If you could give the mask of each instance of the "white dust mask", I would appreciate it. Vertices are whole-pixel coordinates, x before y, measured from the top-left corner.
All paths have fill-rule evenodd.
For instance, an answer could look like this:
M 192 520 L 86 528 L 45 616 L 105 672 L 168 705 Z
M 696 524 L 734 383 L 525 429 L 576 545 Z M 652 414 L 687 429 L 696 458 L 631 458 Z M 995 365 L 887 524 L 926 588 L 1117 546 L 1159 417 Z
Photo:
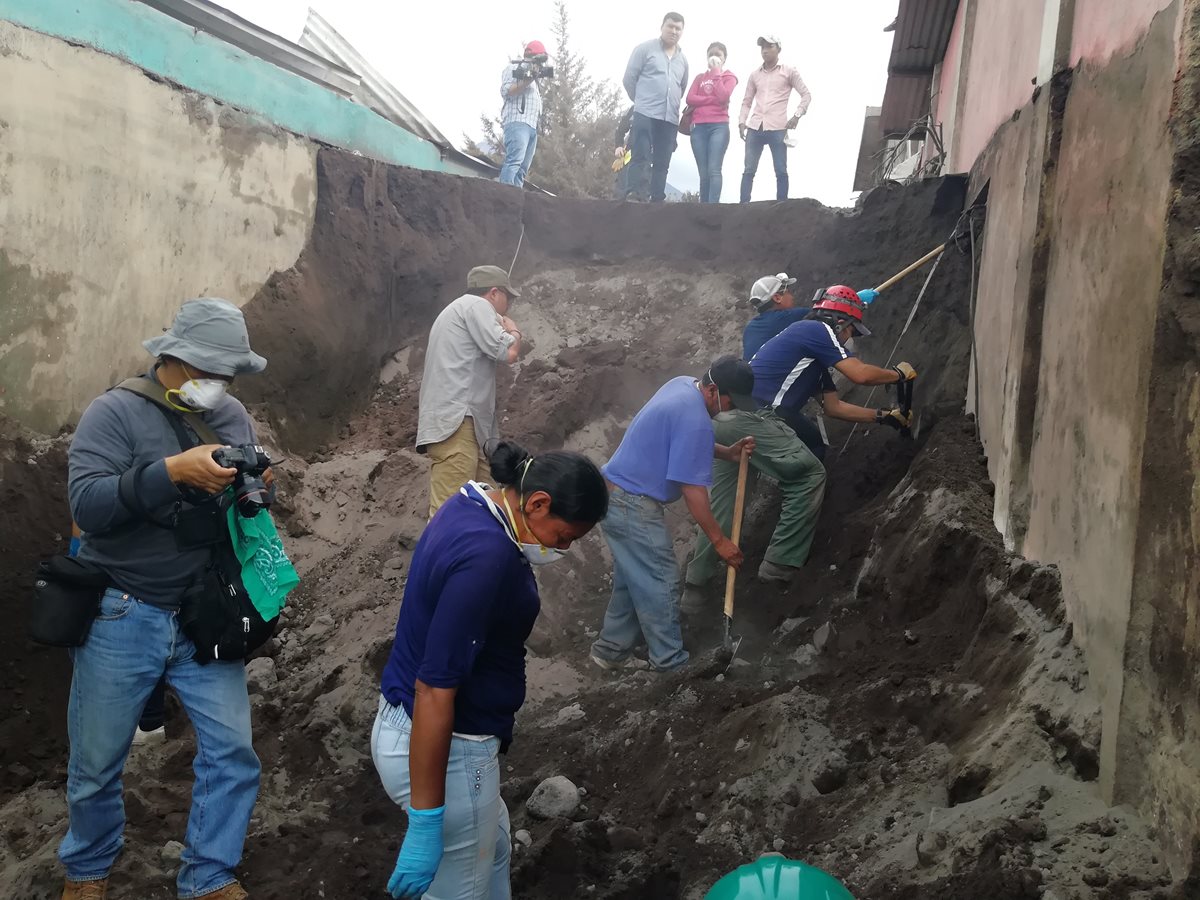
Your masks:
M 199 379 L 192 377 L 177 390 L 167 391 L 168 395 L 176 393 L 186 406 L 193 410 L 212 410 L 217 406 L 225 395 L 228 388 L 228 383 L 220 379 Z M 184 370 L 186 374 L 191 374 L 185 366 Z
M 527 543 L 516 541 L 524 556 L 531 565 L 545 565 L 563 559 L 566 555 L 565 551 L 544 546 L 540 543 Z M 503 495 L 505 507 L 516 531 L 516 521 L 508 501 L 507 495 Z M 532 535 L 532 531 L 528 525 L 528 521 L 522 508 L 522 516 L 525 520 L 526 528 Z

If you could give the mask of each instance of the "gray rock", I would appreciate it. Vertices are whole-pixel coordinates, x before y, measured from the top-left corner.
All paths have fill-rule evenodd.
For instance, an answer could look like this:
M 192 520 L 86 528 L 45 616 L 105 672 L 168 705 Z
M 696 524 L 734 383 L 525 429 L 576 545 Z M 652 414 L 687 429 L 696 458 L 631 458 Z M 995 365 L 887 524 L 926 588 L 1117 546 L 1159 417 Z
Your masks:
M 525 829 L 520 829 L 514 833 L 513 837 L 517 843 L 526 848 L 532 845 L 533 839 L 531 833 Z
M 817 767 L 812 778 L 813 785 L 821 795 L 828 794 L 842 787 L 846 782 L 849 772 L 849 763 L 845 755 L 839 751 L 834 751 L 826 756 Z
M 404 560 L 400 557 L 393 557 L 384 562 L 383 566 L 385 570 L 400 571 L 403 567 Z
M 586 713 L 578 702 L 559 710 L 553 721 L 553 725 L 560 726 L 582 719 L 586 717 Z
M 172 840 L 167 842 L 159 851 L 159 855 L 162 862 L 166 864 L 174 864 L 180 861 L 184 846 L 180 842 Z
M 624 826 L 614 826 L 607 829 L 607 835 L 610 846 L 615 851 L 629 851 L 641 849 L 644 844 L 642 836 L 632 828 Z
M 926 867 L 934 865 L 941 854 L 947 846 L 946 834 L 938 831 L 923 832 L 919 837 L 916 850 L 918 859 L 921 865 Z
M 780 838 L 775 838 L 772 845 L 775 852 L 782 852 L 785 846 L 785 841 Z
M 836 629 L 831 622 L 827 622 L 815 631 L 813 638 L 813 644 L 819 653 L 823 654 L 832 652 L 836 649 L 838 634 Z
M 278 684 L 278 677 L 274 660 L 269 657 L 259 657 L 249 662 L 246 666 L 247 689 L 251 693 L 263 694 L 268 692 Z
M 579 806 L 580 800 L 577 786 L 564 776 L 558 775 L 545 780 L 538 785 L 526 802 L 526 808 L 530 815 L 538 819 L 569 818 Z

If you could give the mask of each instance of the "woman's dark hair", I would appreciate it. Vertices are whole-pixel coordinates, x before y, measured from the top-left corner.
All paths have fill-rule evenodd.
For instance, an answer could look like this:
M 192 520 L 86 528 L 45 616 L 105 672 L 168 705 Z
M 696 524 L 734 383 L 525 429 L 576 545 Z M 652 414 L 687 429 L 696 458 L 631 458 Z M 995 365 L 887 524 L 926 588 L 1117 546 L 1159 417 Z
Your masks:
M 728 58 L 727 46 L 720 42 L 712 42 L 709 46 L 706 52 L 706 56 L 711 56 L 714 49 L 719 49 L 724 57 Z
M 605 517 L 608 506 L 608 491 L 604 477 L 593 462 L 581 454 L 563 451 L 548 452 L 535 457 L 514 442 L 501 441 L 489 453 L 489 463 L 492 476 L 501 486 L 516 488 L 523 497 L 542 490 L 551 497 L 550 514 L 569 522 L 594 524 Z

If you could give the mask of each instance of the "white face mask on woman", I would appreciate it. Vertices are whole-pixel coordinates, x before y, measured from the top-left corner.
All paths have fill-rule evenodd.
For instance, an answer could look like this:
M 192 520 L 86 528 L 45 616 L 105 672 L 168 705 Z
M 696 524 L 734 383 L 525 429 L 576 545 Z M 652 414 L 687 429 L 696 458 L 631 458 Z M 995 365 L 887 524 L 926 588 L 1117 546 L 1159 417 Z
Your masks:
M 531 544 L 517 541 L 518 545 L 526 559 L 535 566 L 548 564 L 563 559 L 566 555 L 565 551 L 544 546 L 540 543 Z M 507 495 L 503 495 L 505 507 L 516 531 L 516 521 L 508 501 Z M 533 533 L 529 526 L 527 518 L 522 508 L 522 516 L 525 522 L 526 529 L 531 534 Z
M 179 389 L 167 391 L 168 398 L 176 393 L 189 410 L 205 411 L 214 409 L 220 402 L 228 389 L 228 383 L 220 379 L 198 379 L 192 376 L 190 371 L 184 366 L 184 372 L 189 376 L 189 380 L 182 385 Z

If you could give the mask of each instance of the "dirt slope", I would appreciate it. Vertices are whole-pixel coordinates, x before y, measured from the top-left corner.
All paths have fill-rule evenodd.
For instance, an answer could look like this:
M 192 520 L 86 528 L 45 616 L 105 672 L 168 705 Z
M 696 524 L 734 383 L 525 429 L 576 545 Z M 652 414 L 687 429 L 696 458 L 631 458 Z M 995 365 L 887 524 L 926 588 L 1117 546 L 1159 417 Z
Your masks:
M 900 354 L 922 372 L 917 400 L 929 413 L 916 443 L 879 428 L 862 430 L 845 455 L 830 454 L 830 487 L 819 537 L 803 581 L 787 592 L 739 582 L 740 661 L 726 673 L 705 664 L 704 651 L 720 643 L 719 607 L 687 624 L 698 664 L 682 676 L 610 675 L 592 667 L 585 654 L 606 605 L 611 566 L 599 535 L 588 536 L 565 562 L 540 573 L 544 611 L 530 644 L 530 697 L 505 766 L 504 793 L 521 836 L 514 863 L 515 897 L 699 898 L 720 873 L 775 848 L 843 876 L 859 898 L 1167 898 L 1175 890 L 1136 816 L 1104 806 L 1094 783 L 1098 719 L 1085 668 L 1069 636 L 1054 570 L 1008 557 L 991 525 L 991 492 L 971 425 L 955 414 L 966 388 L 968 260 L 947 254 Z M 632 415 L 667 376 L 701 372 L 713 357 L 737 349 L 747 310 L 735 304 L 755 277 L 783 269 L 800 277 L 799 296 L 834 281 L 873 285 L 947 238 L 962 201 L 954 181 L 879 192 L 855 215 L 804 202 L 704 209 L 528 199 L 494 184 L 404 172 L 328 151 L 322 154 L 318 224 L 297 268 L 278 275 L 247 309 L 254 341 L 272 359 L 268 373 L 244 393 L 285 453 L 279 514 L 305 582 L 265 657 L 251 665 L 256 738 L 265 773 L 243 872 L 254 898 L 378 897 L 402 837 L 403 817 L 381 793 L 368 754 L 378 681 L 426 503 L 427 463 L 412 450 L 426 327 L 473 263 L 508 262 L 521 239 L 517 273 L 527 292 L 511 312 L 534 346 L 501 380 L 502 429 L 536 451 L 565 445 L 605 459 Z M 3 768 L 16 780 L 0 782 L 0 893 L 28 899 L 56 896 L 55 845 L 64 828 L 61 659 L 6 713 Z M 137 756 L 126 775 L 129 834 L 113 883 L 116 899 L 173 897 L 172 874 L 188 806 L 192 742 L 185 721 L 175 714 L 167 747 Z M 17 465 L 26 445 L 13 443 L 4 473 L 7 496 L 61 497 L 62 448 Z M 914 277 L 871 308 L 875 339 L 859 348 L 870 361 L 883 362 L 922 283 Z M 524 805 L 540 779 L 563 774 L 582 789 L 580 806 L 568 819 L 535 820 Z M 56 516 L 4 519 L 4 539 L 23 535 L 18 565 L 53 545 Z M 760 560 L 779 501 L 768 487 L 750 504 L 747 572 Z M 15 640 L 4 687 L 42 657 Z M 692 536 L 680 510 L 672 517 L 681 560 Z M 812 638 L 828 622 L 838 635 L 818 654 Z

